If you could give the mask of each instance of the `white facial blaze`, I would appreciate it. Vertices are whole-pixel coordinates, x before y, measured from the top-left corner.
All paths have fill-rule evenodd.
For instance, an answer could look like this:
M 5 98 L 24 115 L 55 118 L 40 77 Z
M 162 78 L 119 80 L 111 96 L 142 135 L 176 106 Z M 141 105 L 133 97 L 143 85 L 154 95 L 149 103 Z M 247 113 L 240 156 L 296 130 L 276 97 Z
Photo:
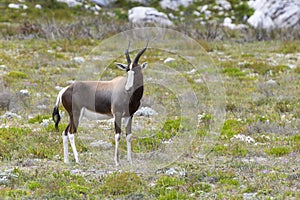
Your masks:
M 134 80 L 134 71 L 130 70 L 126 73 L 128 73 L 127 82 L 126 81 L 125 89 L 128 91 L 132 88 Z

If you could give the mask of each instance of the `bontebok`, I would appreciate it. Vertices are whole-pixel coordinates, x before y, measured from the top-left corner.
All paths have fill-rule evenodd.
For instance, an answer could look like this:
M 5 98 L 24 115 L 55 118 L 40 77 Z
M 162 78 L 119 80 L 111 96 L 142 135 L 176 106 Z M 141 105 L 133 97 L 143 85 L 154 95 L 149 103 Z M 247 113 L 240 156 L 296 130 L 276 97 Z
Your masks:
M 76 162 L 79 162 L 78 155 L 75 144 L 75 137 L 81 116 L 95 116 L 103 118 L 114 118 L 115 134 L 115 147 L 114 160 L 117 167 L 119 164 L 118 148 L 120 139 L 122 118 L 125 118 L 127 149 L 127 158 L 129 163 L 132 164 L 131 151 L 131 134 L 132 119 L 134 114 L 140 106 L 140 101 L 143 95 L 143 77 L 142 70 L 147 66 L 147 62 L 140 65 L 138 63 L 141 56 L 147 49 L 148 43 L 147 43 L 146 47 L 140 51 L 132 62 L 128 51 L 129 45 L 125 52 L 127 64 L 115 63 L 117 67 L 127 72 L 127 77 L 117 77 L 110 81 L 78 81 L 64 88 L 59 92 L 53 112 L 53 118 L 57 131 L 59 122 L 60 122 L 59 107 L 60 101 L 69 115 L 69 123 L 67 127 L 62 133 L 64 153 L 64 162 L 68 162 L 68 139 L 71 145 Z

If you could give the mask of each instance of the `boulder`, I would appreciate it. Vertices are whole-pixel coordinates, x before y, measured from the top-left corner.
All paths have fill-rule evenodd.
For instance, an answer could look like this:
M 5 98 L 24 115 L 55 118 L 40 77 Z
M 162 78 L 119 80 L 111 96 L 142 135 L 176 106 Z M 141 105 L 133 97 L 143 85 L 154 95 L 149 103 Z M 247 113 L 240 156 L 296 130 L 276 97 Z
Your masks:
M 145 5 L 149 5 L 150 1 L 151 0 L 130 0 L 131 2 L 135 2 Z
M 151 108 L 147 107 L 141 107 L 140 109 L 136 111 L 135 115 L 138 116 L 143 116 L 150 117 L 158 114 L 156 111 Z
M 158 25 L 167 26 L 172 26 L 173 24 L 168 18 L 168 17 L 165 13 L 159 12 L 154 8 L 150 7 L 146 7 L 138 6 L 140 7 L 135 7 L 129 10 L 128 13 L 128 18 L 130 22 L 136 24 L 153 23 Z
M 188 6 L 193 3 L 194 0 L 163 0 L 160 2 L 160 6 L 164 9 L 178 10 L 178 7 L 181 6 L 187 7 Z
M 70 7 L 81 6 L 82 4 L 82 3 L 76 0 L 56 0 L 59 2 L 65 3 Z
M 13 94 L 9 92 L 0 92 L 0 110 L 9 110 L 10 102 L 11 104 L 11 99 L 13 98 Z
M 232 23 L 232 19 L 228 17 L 227 16 L 224 20 L 224 22 L 222 24 L 223 26 L 228 28 L 231 29 L 242 29 L 247 28 L 247 25 L 243 24 L 236 24 Z
M 230 10 L 232 8 L 230 2 L 229 2 L 225 0 L 216 0 L 216 4 L 217 4 L 222 7 L 222 8 L 226 10 Z
M 19 115 L 15 113 L 8 111 L 6 112 L 4 112 L 6 113 L 2 115 L 1 118 L 6 119 L 11 119 L 16 118 L 20 119 L 23 118 Z
M 299 27 L 300 23 L 300 0 L 289 0 L 285 1 L 279 0 L 253 0 L 248 2 L 249 6 L 253 8 L 255 11 L 253 15 L 249 17 L 248 22 L 250 25 L 256 28 L 268 29 L 281 28 Z
M 95 4 L 100 6 L 107 7 L 109 6 L 117 0 L 91 0 L 91 2 L 95 3 Z
M 18 4 L 10 3 L 8 6 L 8 8 L 15 9 L 21 9 L 25 10 L 28 9 L 28 6 L 24 4 Z

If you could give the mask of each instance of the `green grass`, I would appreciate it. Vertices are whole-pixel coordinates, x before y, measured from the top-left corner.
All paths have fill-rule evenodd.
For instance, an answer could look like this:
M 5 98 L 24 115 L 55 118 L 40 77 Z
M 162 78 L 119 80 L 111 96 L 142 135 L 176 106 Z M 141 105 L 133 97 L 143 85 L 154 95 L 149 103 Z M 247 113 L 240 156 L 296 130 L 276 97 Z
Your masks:
M 221 131 L 221 135 L 225 136 L 224 137 L 229 139 L 233 137 L 234 135 L 242 133 L 245 131 L 245 127 L 244 123 L 235 119 L 228 119 L 224 124 Z
M 51 117 L 52 116 L 48 115 L 43 116 L 39 114 L 34 117 L 28 120 L 28 123 L 31 124 L 36 123 L 40 123 L 45 119 L 51 119 Z
M 126 173 L 114 173 L 106 177 L 105 178 L 102 182 L 102 184 L 98 189 L 100 193 L 107 197 L 114 196 L 127 195 L 133 193 L 142 193 L 143 191 L 143 187 L 145 187 L 145 185 L 143 181 L 139 176 L 134 173 L 124 172 Z
M 286 42 L 282 42 L 277 52 L 280 53 L 288 54 L 289 53 L 298 53 L 300 51 L 299 42 L 295 41 L 284 41 Z
M 285 155 L 289 155 L 287 154 L 291 153 L 291 148 L 289 147 L 283 146 L 279 146 L 277 147 L 273 147 L 269 149 L 266 150 L 266 153 L 272 156 L 280 157 Z
M 51 117 L 52 108 L 57 96 L 56 85 L 67 86 L 66 82 L 75 78 L 77 70 L 81 67 L 71 61 L 74 56 L 88 57 L 90 50 L 102 42 L 86 38 L 73 40 L 45 40 L 41 39 L 23 40 L 0 40 L 0 62 L 8 68 L 2 77 L 13 93 L 25 88 L 30 91 L 30 103 L 27 109 L 19 111 L 21 119 L 0 119 L 0 126 L 9 128 L 0 128 L 0 173 L 7 173 L 8 182 L 1 184 L 0 191 L 1 199 L 160 199 L 243 199 L 244 193 L 255 193 L 257 199 L 299 199 L 300 193 L 294 190 L 298 185 L 298 175 L 295 171 L 298 166 L 300 141 L 298 132 L 299 104 L 296 97 L 299 92 L 300 77 L 299 66 L 292 70 L 287 66 L 291 63 L 297 65 L 297 60 L 284 57 L 277 57 L 276 53 L 290 52 L 292 58 L 297 51 L 292 43 L 277 41 L 243 43 L 227 42 L 203 42 L 213 59 L 222 61 L 218 64 L 226 89 L 226 116 L 223 126 L 218 130 L 222 135 L 213 144 L 210 152 L 204 159 L 199 151 L 205 145 L 202 141 L 210 136 L 213 122 L 217 121 L 215 110 L 211 105 L 207 83 L 200 84 L 195 81 L 206 74 L 184 75 L 197 95 L 204 98 L 199 102 L 200 110 L 195 110 L 193 118 L 206 112 L 201 118 L 198 125 L 193 125 L 181 115 L 175 93 L 154 84 L 145 86 L 145 104 L 158 105 L 165 109 L 166 117 L 155 116 L 152 118 L 134 117 L 132 149 L 135 154 L 148 153 L 162 149 L 166 145 L 162 142 L 196 129 L 198 137 L 193 138 L 191 146 L 186 147 L 187 152 L 167 167 L 185 170 L 185 174 L 165 175 L 164 171 L 155 173 L 143 173 L 144 165 L 134 157 L 134 166 L 131 170 L 123 170 L 123 166 L 127 169 L 126 156 L 126 140 L 122 136 L 120 147 L 121 169 L 114 167 L 112 155 L 114 148 L 105 149 L 91 147 L 90 143 L 99 140 L 114 141 L 113 127 L 106 122 L 82 122 L 76 137 L 76 144 L 81 164 L 75 164 L 70 146 L 70 164 L 64 164 L 61 134 L 68 122 L 68 118 L 65 114 L 60 125 L 60 131 L 56 133 L 53 122 L 46 127 L 41 127 L 40 122 Z M 250 135 L 258 144 L 229 140 L 237 134 Z M 267 95 L 268 89 L 260 87 L 272 78 L 278 84 L 273 94 Z M 184 74 L 189 65 L 180 59 L 169 66 L 175 69 L 182 67 L 180 73 Z M 152 50 L 147 59 L 157 62 L 164 58 L 163 52 Z M 107 71 L 107 77 L 122 73 L 115 69 Z M 42 104 L 49 106 L 44 110 L 40 110 L 35 107 Z M 273 66 L 268 61 L 271 58 L 277 62 Z M 48 53 L 51 49 L 56 53 Z M 139 170 L 135 171 L 136 166 Z

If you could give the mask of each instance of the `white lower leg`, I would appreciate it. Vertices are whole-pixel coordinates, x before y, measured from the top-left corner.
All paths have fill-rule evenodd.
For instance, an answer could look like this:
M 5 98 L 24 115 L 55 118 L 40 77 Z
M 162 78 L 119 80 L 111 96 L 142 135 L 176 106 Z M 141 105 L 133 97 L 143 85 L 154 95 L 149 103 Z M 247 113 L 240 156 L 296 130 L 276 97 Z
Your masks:
M 121 164 L 119 162 L 118 149 L 120 138 L 120 133 L 116 133 L 118 134 L 115 134 L 115 153 L 114 158 L 116 166 L 118 166 Z
M 126 136 L 127 144 L 127 159 L 130 164 L 132 164 L 131 149 L 131 138 L 132 134 L 131 133 Z
M 78 153 L 76 149 L 75 142 L 75 135 L 73 134 L 68 133 L 68 135 L 70 142 L 73 152 L 75 158 L 75 162 L 78 163 L 79 161 L 78 157 Z
M 64 156 L 64 162 L 67 163 L 69 162 L 68 157 L 68 137 L 63 131 L 62 136 L 63 142 Z

